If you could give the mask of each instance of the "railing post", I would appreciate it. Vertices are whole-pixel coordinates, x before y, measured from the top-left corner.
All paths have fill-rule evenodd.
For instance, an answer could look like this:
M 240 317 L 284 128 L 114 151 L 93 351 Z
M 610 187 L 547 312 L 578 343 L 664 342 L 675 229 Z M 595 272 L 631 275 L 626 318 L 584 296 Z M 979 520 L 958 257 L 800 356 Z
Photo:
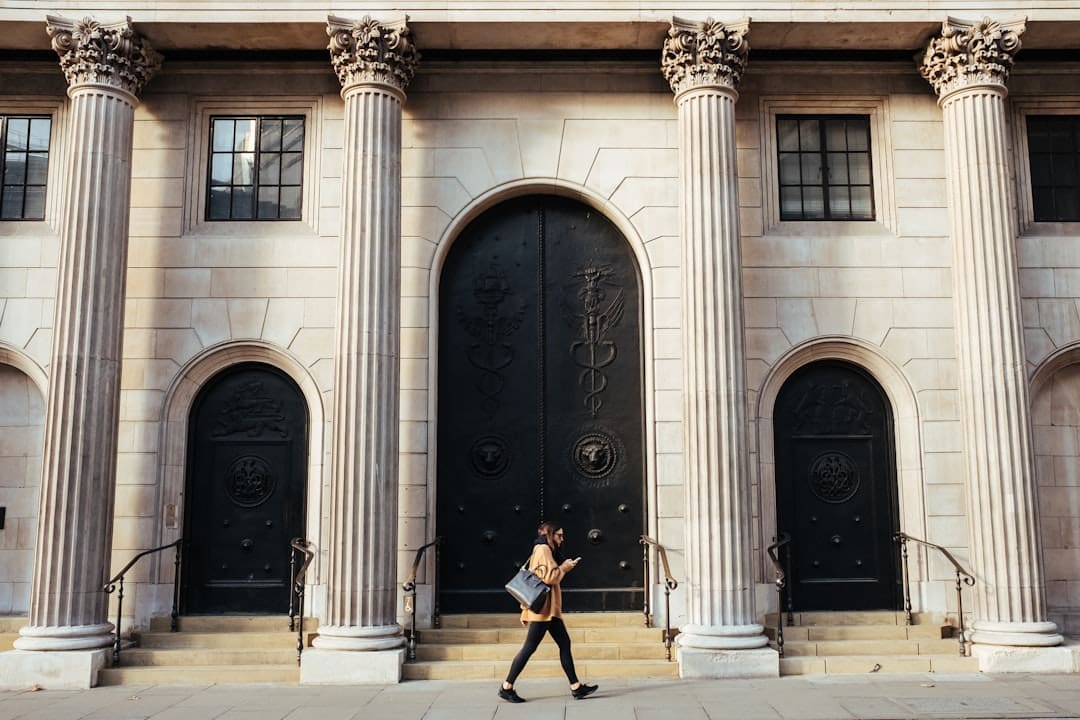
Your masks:
M 288 614 L 289 618 L 289 631 L 292 632 L 296 630 L 295 623 L 295 613 L 294 602 L 296 598 L 296 575 L 295 571 L 296 567 L 296 555 L 297 551 L 290 543 L 289 554 L 290 579 L 289 584 L 290 589 Z
M 900 532 L 896 537 L 901 546 L 901 554 L 903 573 L 903 585 L 904 605 L 906 625 L 912 625 L 912 610 L 910 589 L 909 566 L 909 562 L 907 542 L 907 536 Z
M 170 622 L 170 632 L 178 632 L 180 581 L 182 539 L 178 539 L 175 543 L 174 578 L 173 599 Z
M 787 626 L 794 626 L 793 605 L 793 587 L 785 582 L 785 593 L 787 601 Z M 785 568 L 790 570 L 791 566 L 791 544 L 785 545 Z
M 123 575 L 118 580 L 117 595 L 117 618 L 115 630 L 115 637 L 112 658 L 114 668 L 119 665 L 121 646 L 121 630 L 122 608 L 124 589 L 124 584 Z
M 639 541 L 643 549 L 644 589 L 643 611 L 645 627 L 651 627 L 650 616 L 650 606 L 651 584 L 650 561 L 650 546 L 643 541 Z
M 435 544 L 435 566 L 432 584 L 433 592 L 433 614 L 432 621 L 433 627 L 437 629 L 441 627 L 440 601 L 439 597 L 440 585 L 441 551 L 441 542 Z

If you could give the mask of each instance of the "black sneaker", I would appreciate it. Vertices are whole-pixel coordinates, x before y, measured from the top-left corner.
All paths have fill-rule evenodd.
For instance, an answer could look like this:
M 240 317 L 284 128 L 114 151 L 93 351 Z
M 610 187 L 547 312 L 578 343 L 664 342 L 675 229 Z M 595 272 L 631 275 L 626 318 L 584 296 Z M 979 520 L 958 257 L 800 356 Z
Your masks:
M 511 703 L 523 703 L 527 701 L 524 698 L 520 697 L 513 688 L 507 689 L 500 687 L 498 694 L 500 698 Z
M 571 691 L 574 698 L 578 700 L 585 698 L 598 690 L 598 685 L 592 685 L 581 683 L 578 688 Z

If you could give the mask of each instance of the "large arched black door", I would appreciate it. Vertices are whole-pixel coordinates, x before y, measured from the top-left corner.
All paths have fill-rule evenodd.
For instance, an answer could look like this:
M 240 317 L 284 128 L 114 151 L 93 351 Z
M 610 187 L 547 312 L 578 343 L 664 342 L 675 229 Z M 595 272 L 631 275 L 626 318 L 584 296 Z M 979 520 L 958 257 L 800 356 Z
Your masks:
M 791 534 L 792 562 L 788 584 L 796 610 L 850 610 L 897 609 L 900 601 L 897 547 L 891 538 L 898 528 L 898 519 L 891 407 L 881 387 L 861 368 L 839 361 L 820 361 L 801 368 L 786 381 L 777 398 L 774 412 L 775 460 L 779 531 Z
M 283 373 L 267 365 L 245 364 L 227 369 L 211 380 L 194 401 L 189 420 L 187 491 L 185 506 L 185 550 L 183 560 L 183 612 L 190 614 L 225 613 L 254 614 L 288 612 L 289 603 L 289 543 L 293 537 L 303 537 L 308 433 L 307 407 L 300 389 Z
M 528 555 L 538 522 L 547 519 L 565 527 L 567 555 L 584 558 L 562 589 L 568 610 L 616 610 L 641 608 L 644 596 L 639 537 L 644 528 L 643 414 L 640 275 L 628 244 L 608 219 L 582 203 L 551 196 L 532 196 L 508 201 L 484 213 L 464 230 L 447 256 L 440 281 L 438 423 L 437 532 L 443 536 L 440 600 L 446 612 L 506 612 L 517 608 L 502 586 Z

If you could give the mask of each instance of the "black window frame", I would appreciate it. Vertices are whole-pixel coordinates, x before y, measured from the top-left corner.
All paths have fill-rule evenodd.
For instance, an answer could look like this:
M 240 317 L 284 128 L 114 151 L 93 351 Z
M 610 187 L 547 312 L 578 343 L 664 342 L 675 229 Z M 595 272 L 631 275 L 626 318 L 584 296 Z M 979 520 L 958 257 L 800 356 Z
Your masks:
M 308 118 L 303 114 L 288 113 L 284 114 L 222 114 L 209 116 L 209 139 L 207 157 L 204 220 L 208 222 L 295 222 L 303 220 L 305 162 Z M 253 158 L 251 185 L 236 182 L 235 155 L 248 152 L 235 149 L 235 130 L 237 121 L 255 121 Z M 299 150 L 295 151 L 282 149 L 283 130 L 278 136 L 279 144 L 277 149 L 262 149 L 264 121 L 299 121 L 301 129 Z M 215 150 L 215 133 L 218 121 L 233 121 L 233 147 L 227 151 Z M 282 158 L 287 155 L 297 155 L 299 159 L 299 177 L 297 183 L 282 183 Z M 233 156 L 229 183 L 216 183 L 214 179 L 214 168 L 215 156 Z M 272 216 L 262 215 L 260 209 L 260 191 L 269 188 L 277 188 L 276 213 Z M 214 190 L 222 187 L 229 188 L 229 217 L 214 216 Z M 262 162 L 265 156 L 277 155 L 278 183 L 262 183 Z M 244 216 L 235 213 L 234 193 L 236 188 L 250 188 L 250 215 Z M 296 215 L 282 216 L 281 188 L 296 188 Z
M 1033 221 L 1038 222 L 1080 222 L 1080 114 L 1028 114 L 1025 119 L 1025 130 L 1027 134 L 1030 196 Z M 1066 139 L 1061 136 L 1063 128 L 1067 130 L 1069 148 L 1063 148 Z M 1071 211 L 1061 209 L 1067 201 L 1071 206 Z
M 40 222 L 46 219 L 51 158 L 52 136 L 54 123 L 52 115 L 45 113 L 0 113 L 0 222 Z M 20 121 L 25 119 L 28 123 L 25 147 L 11 149 L 9 145 L 9 129 L 12 120 Z M 27 215 L 27 196 L 29 188 L 41 188 L 40 214 Z M 34 121 L 46 121 L 47 128 L 44 149 L 34 146 L 32 141 Z M 9 183 L 9 162 L 12 155 L 22 155 L 22 176 L 19 182 Z M 28 182 L 31 171 L 31 156 L 41 157 L 44 165 L 44 176 L 41 182 Z M 17 216 L 5 216 L 4 209 L 11 198 L 10 193 L 15 191 L 20 192 L 19 212 Z
M 877 212 L 874 188 L 874 171 L 871 115 L 865 114 L 814 114 L 783 113 L 775 116 L 777 176 L 777 198 L 780 221 L 785 222 L 874 222 L 877 218 Z M 842 150 L 829 148 L 827 123 L 831 121 L 849 122 L 855 120 L 865 124 L 865 149 L 850 150 L 848 129 L 845 125 L 845 146 Z M 802 159 L 804 155 L 810 156 L 819 155 L 821 182 L 802 182 Z M 781 123 L 793 120 L 798 123 L 798 151 L 783 150 Z M 845 169 L 848 182 L 830 182 L 829 154 L 847 156 Z M 804 188 L 820 188 L 822 207 L 822 216 L 807 215 Z M 851 166 L 850 157 L 856 154 L 865 154 L 867 183 L 851 183 Z M 867 188 L 869 207 L 867 215 L 855 215 L 852 209 L 852 188 Z M 802 135 L 802 121 L 818 121 L 817 148 L 810 147 L 804 150 Z M 799 155 L 799 183 L 785 182 L 784 171 L 784 155 Z M 847 187 L 848 212 L 838 212 L 830 206 L 830 189 Z M 800 188 L 800 213 L 795 213 L 784 210 L 784 188 Z

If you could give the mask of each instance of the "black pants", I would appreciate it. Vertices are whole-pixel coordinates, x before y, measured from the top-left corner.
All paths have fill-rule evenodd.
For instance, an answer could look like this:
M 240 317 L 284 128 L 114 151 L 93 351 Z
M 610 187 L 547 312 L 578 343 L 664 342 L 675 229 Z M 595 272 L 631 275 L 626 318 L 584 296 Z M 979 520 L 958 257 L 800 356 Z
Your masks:
M 537 649 L 545 634 L 549 633 L 559 647 L 561 665 L 571 685 L 578 683 L 571 651 L 571 641 L 564 623 L 560 617 L 555 617 L 549 622 L 538 622 L 534 621 L 529 623 L 525 642 L 513 660 L 506 681 L 509 685 L 513 685 L 517 678 L 524 669 L 528 661 Z

